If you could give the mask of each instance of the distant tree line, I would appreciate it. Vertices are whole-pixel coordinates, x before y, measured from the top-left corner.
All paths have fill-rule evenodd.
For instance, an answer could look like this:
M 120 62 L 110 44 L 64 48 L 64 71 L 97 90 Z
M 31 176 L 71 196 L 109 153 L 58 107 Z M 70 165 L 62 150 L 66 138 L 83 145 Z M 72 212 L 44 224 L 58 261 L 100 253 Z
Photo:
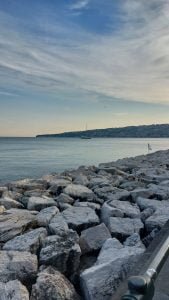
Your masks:
M 156 125 L 150 125 L 132 126 L 117 128 L 98 129 L 83 131 L 66 132 L 58 134 L 48 134 L 38 135 L 35 137 L 42 137 L 46 138 L 55 137 L 79 138 L 83 136 L 83 137 L 98 138 L 168 138 L 169 136 L 169 124 L 158 124 Z

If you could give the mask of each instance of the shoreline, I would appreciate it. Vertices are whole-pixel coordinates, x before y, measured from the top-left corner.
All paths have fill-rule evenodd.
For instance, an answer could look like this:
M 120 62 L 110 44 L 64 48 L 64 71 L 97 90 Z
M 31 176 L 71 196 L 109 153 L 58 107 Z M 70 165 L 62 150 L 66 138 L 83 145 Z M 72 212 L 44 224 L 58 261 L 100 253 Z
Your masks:
M 37 179 L 25 179 L 8 183 L 0 187 L 0 258 L 2 262 L 2 267 L 0 271 L 0 288 L 4 291 L 17 291 L 17 299 L 44 300 L 50 300 L 54 294 L 61 295 L 59 299 L 64 300 L 100 300 L 104 299 L 109 300 L 120 284 L 125 278 L 124 274 L 128 274 L 136 261 L 139 259 L 158 232 L 169 219 L 169 150 L 162 150 L 150 154 L 116 160 L 116 162 L 102 163 L 97 167 L 93 166 L 86 167 L 82 166 L 74 170 L 69 170 L 59 173 L 46 175 Z

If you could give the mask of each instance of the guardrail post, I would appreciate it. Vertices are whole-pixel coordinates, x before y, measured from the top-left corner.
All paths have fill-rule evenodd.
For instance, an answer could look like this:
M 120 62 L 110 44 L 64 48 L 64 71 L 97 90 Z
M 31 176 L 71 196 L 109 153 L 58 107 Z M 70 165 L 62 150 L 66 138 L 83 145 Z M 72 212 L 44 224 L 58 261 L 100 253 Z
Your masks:
M 156 254 L 150 261 L 147 269 L 143 275 L 133 276 L 129 278 L 128 283 L 128 290 L 121 298 L 121 300 L 152 300 L 154 295 L 155 290 L 154 283 L 162 268 L 169 255 L 169 235 L 167 235 L 159 247 L 157 252 Z
M 154 281 L 150 279 L 150 277 L 146 275 L 142 276 L 134 276 L 129 279 L 128 284 L 128 292 L 120 299 L 125 300 L 150 300 L 153 298 L 154 294 Z

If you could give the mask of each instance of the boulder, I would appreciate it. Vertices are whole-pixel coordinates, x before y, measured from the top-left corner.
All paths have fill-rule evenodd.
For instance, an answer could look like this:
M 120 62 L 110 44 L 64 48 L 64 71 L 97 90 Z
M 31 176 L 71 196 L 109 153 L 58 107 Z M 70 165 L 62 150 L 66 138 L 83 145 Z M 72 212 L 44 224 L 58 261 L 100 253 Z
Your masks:
M 17 208 L 23 208 L 23 205 L 15 200 L 12 199 L 8 197 L 3 197 L 5 198 L 0 198 L 0 205 L 2 205 L 6 208 L 4 209 Z
M 120 209 L 113 207 L 110 205 L 109 206 L 109 202 L 105 202 L 102 207 L 101 210 L 101 221 L 105 223 L 108 227 L 110 217 L 121 217 L 121 219 L 124 215 L 123 211 L 120 210 Z
M 70 196 L 63 193 L 61 193 L 57 198 L 57 203 L 60 204 L 60 203 L 73 204 L 75 200 L 71 197 Z
M 105 221 L 105 224 L 108 224 L 110 216 L 111 217 L 122 217 L 139 218 L 140 216 L 140 212 L 139 207 L 135 204 L 131 204 L 130 202 L 126 201 L 112 200 L 114 201 L 108 201 L 103 204 L 101 211 L 101 218 L 104 223 Z
M 80 300 L 80 298 L 76 292 L 73 286 L 64 275 L 59 272 L 53 268 L 52 267 L 48 267 L 38 274 L 37 281 L 36 279 L 36 284 L 33 285 L 30 300 Z
M 108 185 L 110 186 L 106 186 L 99 188 L 95 188 L 94 191 L 98 197 L 103 198 L 105 201 L 110 200 L 110 201 L 113 200 L 127 201 L 130 200 L 130 194 L 129 192 L 122 189 L 117 188 L 112 185 Z
M 29 294 L 27 289 L 20 281 L 16 280 L 13 280 L 6 283 L 4 283 L 0 282 L 0 299 L 3 300 L 29 300 Z
M 73 206 L 67 203 L 59 203 L 58 205 L 61 212 L 67 209 L 72 207 Z
M 7 192 L 8 191 L 7 187 L 3 186 L 1 187 L 0 185 L 0 197 L 2 197 L 4 192 Z
M 44 190 L 40 189 L 32 189 L 34 190 L 29 190 L 24 192 L 24 197 L 25 197 L 29 198 L 34 196 L 35 197 L 49 196 L 48 197 L 51 195 L 47 192 L 49 191 L 47 191 L 43 189 Z
M 19 279 L 22 283 L 24 283 L 28 285 L 35 279 L 37 273 L 38 265 L 37 256 L 32 254 L 28 252 L 10 251 L 0 251 L 0 282 L 4 282 L 5 283 L 11 280 Z
M 54 187 L 54 186 L 58 189 L 62 189 L 64 188 L 72 182 L 72 181 L 71 177 L 58 175 L 47 175 L 42 178 L 48 183 L 50 187 Z
M 39 227 L 40 226 L 44 226 L 44 227 L 48 226 L 48 225 L 53 217 L 57 214 L 59 213 L 59 209 L 55 206 L 50 206 L 52 207 L 48 207 L 43 209 L 37 214 L 36 219 Z
M 158 234 L 159 230 L 159 229 L 156 228 L 150 232 L 144 239 L 143 237 L 143 244 L 146 246 L 144 247 L 148 247 L 157 234 Z
M 133 234 L 126 239 L 124 243 L 124 246 L 135 247 L 139 248 L 139 247 L 145 250 L 145 247 L 140 238 L 140 235 L 137 233 L 135 233 Z
M 70 228 L 78 231 L 78 232 L 89 227 L 94 226 L 99 224 L 99 219 L 94 210 L 88 207 L 71 207 L 73 208 L 66 209 L 66 210 L 62 212 L 62 215 L 65 220 Z
M 150 189 L 142 188 L 138 188 L 132 191 L 131 192 L 131 196 L 133 201 L 136 202 L 136 201 L 138 197 L 149 198 L 153 196 L 154 196 L 154 191 Z
M 110 300 L 121 281 L 123 281 L 126 276 L 136 262 L 140 257 L 144 251 L 143 249 L 135 247 L 124 247 L 118 240 L 114 239 L 108 239 L 104 244 L 101 251 L 97 261 L 95 265 L 81 273 L 80 279 L 81 283 L 81 286 L 85 299 L 90 300 Z
M 117 237 L 119 239 L 123 241 L 124 239 L 128 237 L 134 233 L 140 233 L 141 229 L 145 228 L 144 227 L 144 224 L 142 223 L 140 219 L 136 218 L 135 219 L 125 218 L 114 217 L 110 217 L 108 227 L 113 237 Z
M 61 235 L 68 231 L 68 226 L 65 220 L 62 215 L 62 214 L 58 213 L 60 214 L 58 214 L 54 217 L 52 218 L 50 223 L 49 226 L 49 230 L 51 234 L 57 235 Z
M 36 218 L 34 214 L 26 210 L 18 209 L 12 209 L 6 211 L 2 214 L 0 214 L 0 242 L 4 243 L 18 235 L 25 232 L 27 230 L 33 228 L 35 228 L 37 224 Z
M 145 184 L 139 181 L 135 180 L 129 181 L 131 180 L 125 180 L 120 184 L 119 188 L 124 189 L 128 191 L 132 191 L 137 189 L 144 188 L 145 186 Z
M 140 217 L 142 222 L 144 223 L 146 219 L 152 215 L 155 211 L 153 208 L 150 207 L 142 211 Z
M 145 247 L 140 247 L 140 245 L 138 244 L 134 246 L 131 246 L 123 245 L 115 238 L 108 238 L 103 245 L 101 250 L 98 256 L 96 263 L 96 265 L 98 265 L 109 262 L 110 261 L 115 261 L 118 259 L 120 259 L 132 256 L 136 254 L 136 255 L 140 255 L 141 254 L 145 251 Z
M 48 190 L 51 194 L 55 195 L 59 195 L 67 185 L 71 184 L 71 181 L 63 178 L 58 178 L 54 179 L 49 182 L 50 186 Z
M 112 237 L 111 236 L 111 234 L 103 222 L 102 224 L 89 228 L 81 232 L 80 241 L 80 246 L 83 254 L 86 253 L 94 251 L 99 250 L 107 239 Z
M 75 207 L 88 207 L 93 209 L 97 211 L 98 213 L 100 210 L 100 206 L 101 208 L 100 204 L 92 202 L 81 202 L 77 200 L 74 204 Z
M 4 213 L 6 209 L 5 208 L 2 204 L 0 207 L 0 214 Z
M 106 172 L 111 174 L 114 175 L 118 175 L 128 178 L 129 174 L 121 170 L 116 167 L 112 166 L 101 166 L 101 164 L 99 169 Z
M 92 177 L 89 182 L 88 187 L 92 189 L 94 189 L 98 187 L 101 188 L 99 187 L 109 186 L 110 182 L 110 179 L 104 176 L 98 176 L 96 177 Z
M 165 209 L 158 209 L 155 213 L 145 220 L 145 227 L 148 233 L 149 232 L 150 232 L 155 229 L 161 229 L 169 219 L 169 209 L 163 208 Z
M 37 180 L 31 179 L 27 178 L 29 179 L 25 179 L 17 181 L 12 182 L 8 184 L 9 189 L 13 191 L 18 190 L 22 190 L 24 191 L 36 189 L 44 189 L 45 182 L 42 180 Z
M 21 251 L 25 251 L 30 252 L 34 254 L 37 254 L 41 246 L 42 242 L 47 235 L 47 232 L 45 228 L 40 228 L 33 230 L 28 232 L 28 233 L 23 234 L 12 239 L 6 243 L 5 244 L 3 248 L 3 250 Z
M 72 180 L 71 176 L 64 176 L 58 173 L 54 173 L 52 174 L 48 174 L 43 176 L 42 179 L 50 185 L 56 183 L 54 184 L 59 184 L 59 183 L 63 181 L 61 180 L 66 180 L 62 182 L 68 181 L 70 183 Z
M 88 188 L 86 186 L 73 184 L 69 184 L 64 190 L 64 193 L 67 194 L 72 197 L 76 199 L 78 198 L 83 200 L 86 199 L 89 201 L 90 200 L 92 201 L 94 197 L 94 193 Z
M 74 179 L 73 183 L 76 184 L 86 186 L 88 186 L 89 182 L 88 178 L 86 178 L 88 177 L 82 174 L 81 174 L 77 175 L 78 176 Z
M 65 273 L 67 276 L 71 275 L 77 271 L 79 265 L 81 252 L 80 247 L 78 243 L 79 239 L 77 233 L 72 230 L 70 230 L 61 235 L 55 235 L 46 237 L 43 244 L 43 248 L 41 249 L 40 256 L 40 264 L 43 265 L 51 265 L 57 268 L 61 273 Z
M 35 210 L 40 211 L 45 208 L 52 206 L 57 206 L 57 204 L 54 200 L 54 199 L 47 197 L 30 197 L 28 201 L 27 209 L 30 210 Z
M 169 202 L 165 201 L 161 201 L 153 199 L 149 199 L 141 197 L 138 197 L 136 201 L 136 202 L 140 208 L 142 210 L 146 210 L 144 209 L 150 208 L 154 210 L 155 210 L 160 207 L 166 204 L 166 206 L 168 206 L 169 208 Z

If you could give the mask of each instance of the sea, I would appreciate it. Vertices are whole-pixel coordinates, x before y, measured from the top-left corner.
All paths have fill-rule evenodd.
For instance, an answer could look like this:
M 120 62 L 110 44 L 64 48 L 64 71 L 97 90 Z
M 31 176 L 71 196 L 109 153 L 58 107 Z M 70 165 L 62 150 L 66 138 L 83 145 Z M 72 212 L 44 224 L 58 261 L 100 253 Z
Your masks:
M 160 150 L 164 150 L 169 149 L 169 139 L 162 138 L 154 139 L 125 138 L 95 138 L 91 139 L 69 138 L 0 138 L 0 184 L 2 185 L 11 181 L 27 178 L 39 178 L 44 175 L 50 173 L 61 172 L 65 170 L 71 170 L 83 165 L 87 166 L 92 165 L 97 165 L 100 163 L 114 161 L 121 158 L 136 156 L 148 153 L 148 144 L 150 144 L 153 152 Z

